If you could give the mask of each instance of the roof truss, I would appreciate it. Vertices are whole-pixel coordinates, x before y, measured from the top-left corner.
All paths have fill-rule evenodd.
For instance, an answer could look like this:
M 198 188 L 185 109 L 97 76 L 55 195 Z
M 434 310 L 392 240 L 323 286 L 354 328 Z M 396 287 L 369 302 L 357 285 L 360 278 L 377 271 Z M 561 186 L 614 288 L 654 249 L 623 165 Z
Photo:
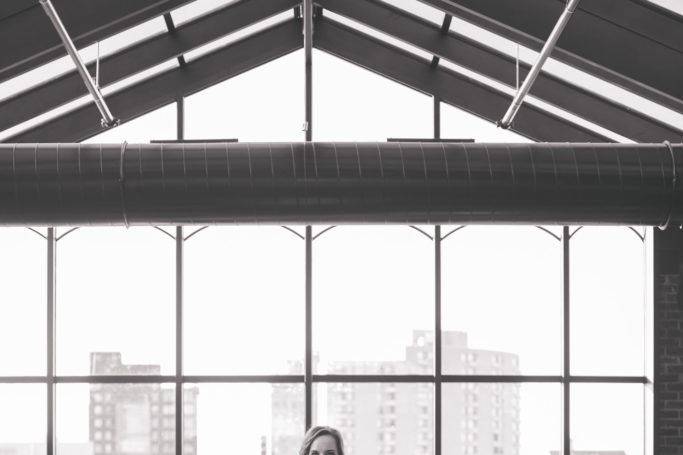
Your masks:
M 318 15 L 314 46 L 493 122 L 499 119 L 512 97 L 480 82 L 426 61 L 395 46 Z M 124 122 L 190 94 L 302 47 L 301 19 L 292 20 L 228 46 L 196 60 L 143 81 L 107 97 L 112 109 Z M 453 62 L 508 86 L 514 86 L 515 61 L 508 56 L 475 41 L 452 33 L 420 18 L 376 0 L 316 0 L 318 5 L 417 47 L 439 58 Z M 242 0 L 158 36 L 154 36 L 103 59 L 101 82 L 105 86 L 180 56 L 184 53 L 298 5 L 299 0 Z M 682 131 L 565 81 L 543 73 L 531 93 L 542 100 L 614 132 L 641 142 L 680 141 L 683 137 Z M 87 92 L 74 71 L 0 102 L 0 130 L 11 127 L 78 98 Z M 523 107 L 513 126 L 513 131 L 538 141 L 604 142 L 611 139 L 527 103 Z M 79 141 L 101 132 L 95 106 L 85 106 L 11 137 L 7 141 L 24 142 Z M 421 0 L 448 12 L 464 12 L 461 0 Z M 174 0 L 165 0 L 149 5 L 144 13 L 163 14 Z M 0 24 L 26 13 L 30 8 L 3 19 L 0 10 Z M 675 38 L 675 33 L 657 35 L 664 42 Z M 103 33 L 98 29 L 80 40 Z M 528 65 L 521 65 L 521 77 L 528 71 Z M 131 18 L 127 16 L 113 24 L 120 25 Z M 18 7 L 22 0 L 17 0 L 8 7 Z M 502 28 L 509 34 L 512 28 L 498 24 Z M 527 35 L 527 43 L 536 41 Z

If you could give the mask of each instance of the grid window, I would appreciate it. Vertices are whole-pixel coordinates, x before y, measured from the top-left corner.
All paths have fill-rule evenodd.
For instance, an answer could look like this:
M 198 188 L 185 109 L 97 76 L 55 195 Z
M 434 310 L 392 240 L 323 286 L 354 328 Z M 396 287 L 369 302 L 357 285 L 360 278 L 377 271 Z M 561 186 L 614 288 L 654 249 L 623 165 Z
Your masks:
M 37 233 L 25 228 L 4 228 L 0 237 L 0 347 L 0 375 L 16 376 L 21 375 L 44 375 L 46 362 L 46 336 L 44 323 L 46 316 L 46 241 L 41 236 L 44 232 Z
M 562 369 L 562 246 L 558 239 L 535 227 L 491 226 L 468 226 L 455 232 L 456 227 L 444 227 L 442 280 L 443 286 L 443 328 L 442 341 L 443 373 L 448 374 L 478 374 L 501 375 L 536 374 L 558 374 Z
M 421 233 L 407 227 L 367 227 L 345 226 L 326 232 L 313 242 L 313 296 L 314 306 L 313 343 L 316 360 L 315 372 L 333 374 L 407 374 L 428 373 L 434 370 L 430 355 L 417 356 L 419 352 L 433 352 L 433 268 L 423 266 L 432 262 L 433 243 Z
M 640 239 L 641 231 L 624 227 L 584 227 L 573 235 L 570 244 L 571 283 L 572 373 L 579 375 L 631 375 L 640 376 L 644 375 L 645 321 L 645 299 L 646 291 L 645 278 L 646 264 L 644 239 Z
M 175 283 L 174 242 L 165 235 L 152 227 L 128 228 L 81 228 L 61 238 L 58 243 L 57 266 L 57 372 L 66 375 L 155 375 L 172 373 L 174 366 L 174 295 Z
M 304 241 L 283 227 L 210 227 L 185 240 L 185 371 L 194 374 L 299 374 L 303 373 L 304 333 Z

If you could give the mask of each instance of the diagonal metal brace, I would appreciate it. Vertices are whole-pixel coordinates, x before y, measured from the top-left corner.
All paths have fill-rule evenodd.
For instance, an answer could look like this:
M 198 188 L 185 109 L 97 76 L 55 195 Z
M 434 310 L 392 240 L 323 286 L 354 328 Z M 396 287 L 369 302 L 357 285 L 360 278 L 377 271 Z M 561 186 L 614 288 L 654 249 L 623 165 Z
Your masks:
M 119 124 L 119 119 L 115 118 L 110 111 L 98 86 L 92 78 L 87 69 L 53 5 L 50 0 L 39 0 L 39 1 L 61 39 L 63 44 L 74 63 L 86 87 L 102 116 L 101 122 L 102 126 L 106 128 L 115 126 Z
M 535 63 L 521 86 L 518 90 L 510 106 L 502 119 L 498 122 L 498 126 L 507 129 L 511 126 L 514 119 L 525 98 L 528 94 L 542 68 L 554 49 L 558 40 L 565 28 L 578 5 L 581 0 L 569 0 L 563 12 L 543 47 Z

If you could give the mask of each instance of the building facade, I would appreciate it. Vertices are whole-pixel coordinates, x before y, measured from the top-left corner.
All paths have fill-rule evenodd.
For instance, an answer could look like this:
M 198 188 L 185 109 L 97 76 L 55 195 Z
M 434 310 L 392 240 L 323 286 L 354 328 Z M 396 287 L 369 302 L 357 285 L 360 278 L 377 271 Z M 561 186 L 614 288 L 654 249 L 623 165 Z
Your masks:
M 94 455 L 105 455 L 109 454 L 124 455 L 150 454 L 155 455 L 175 455 L 175 387 L 156 384 L 91 384 L 89 417 L 90 435 Z M 123 365 L 120 353 L 112 352 L 91 353 L 91 375 L 160 375 L 159 365 Z M 184 422 L 183 445 L 184 455 L 195 455 L 197 451 L 196 424 L 196 401 L 198 391 L 196 387 L 184 387 Z
M 339 429 L 343 435 L 348 455 L 380 454 L 385 455 L 421 455 L 433 453 L 434 403 L 433 385 L 429 383 L 333 383 L 316 385 L 315 399 L 326 403 L 326 414 L 324 421 Z M 519 390 L 518 385 L 458 383 L 444 386 L 442 412 L 443 442 L 443 455 L 499 454 L 519 455 Z M 475 350 L 468 347 L 466 333 L 445 330 L 442 340 L 443 371 L 458 374 L 519 374 L 517 355 L 496 351 Z M 430 331 L 414 331 L 412 345 L 406 347 L 404 360 L 373 362 L 337 362 L 330 364 L 328 370 L 330 374 L 350 375 L 365 374 L 431 374 L 433 370 L 434 334 Z M 300 391 L 288 385 L 274 385 L 272 391 L 272 411 L 273 455 L 297 454 L 301 438 L 280 435 L 300 434 L 301 430 L 290 428 L 296 416 L 304 415 L 304 406 Z

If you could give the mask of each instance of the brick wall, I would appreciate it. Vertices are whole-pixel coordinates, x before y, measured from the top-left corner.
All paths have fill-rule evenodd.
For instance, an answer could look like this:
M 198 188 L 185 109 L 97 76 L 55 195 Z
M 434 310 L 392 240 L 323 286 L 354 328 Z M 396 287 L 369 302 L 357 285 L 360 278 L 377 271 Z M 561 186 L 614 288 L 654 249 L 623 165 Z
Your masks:
M 655 346 L 654 371 L 655 379 L 654 416 L 654 454 L 659 455 L 683 455 L 683 307 L 680 287 L 682 283 L 681 274 L 683 263 L 683 234 L 679 229 L 663 231 L 655 229 L 654 258 L 654 342 Z

